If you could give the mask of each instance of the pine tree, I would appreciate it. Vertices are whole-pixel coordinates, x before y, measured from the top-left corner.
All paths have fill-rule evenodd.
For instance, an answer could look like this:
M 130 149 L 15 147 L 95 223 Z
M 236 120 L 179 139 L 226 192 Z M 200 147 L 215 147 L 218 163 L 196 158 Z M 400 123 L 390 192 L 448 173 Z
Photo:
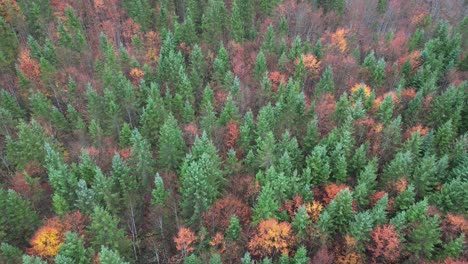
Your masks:
M 319 220 L 318 224 L 321 228 L 324 231 L 331 235 L 332 235 L 338 232 L 342 233 L 346 231 L 348 227 L 349 222 L 353 214 L 352 205 L 352 195 L 348 188 L 339 192 L 322 213 Z
M 182 200 L 181 204 L 184 215 L 190 218 L 190 222 L 193 224 L 197 224 L 200 220 L 201 214 L 204 213 L 215 200 L 218 195 L 218 186 L 210 178 L 211 166 L 208 154 L 204 153 L 198 160 L 191 160 L 191 155 L 187 156 L 181 171 L 181 188 Z
M 6 142 L 7 142 L 6 149 L 6 157 L 9 162 L 14 165 L 19 170 L 24 169 L 24 168 L 28 162 L 36 162 L 39 164 L 43 164 L 45 159 L 46 154 L 43 147 L 45 143 L 49 141 L 46 136 L 42 128 L 39 123 L 33 120 L 28 124 L 23 121 L 20 122 L 17 127 L 18 131 L 17 136 L 17 140 L 13 140 L 11 137 L 7 137 Z
M 231 27 L 232 36 L 235 41 L 239 43 L 242 43 L 245 38 L 246 34 L 246 31 L 244 22 L 242 18 L 242 15 L 243 11 L 240 6 L 240 2 L 242 1 L 236 0 L 232 2 Z
M 144 139 L 137 129 L 135 129 L 132 134 L 131 143 L 132 141 L 132 155 L 130 160 L 130 164 L 134 167 L 134 172 L 137 176 L 143 188 L 147 189 L 150 185 L 150 177 L 153 175 L 154 171 L 152 155 L 151 149 L 150 145 L 147 140 Z
M 208 0 L 208 5 L 203 15 L 202 22 L 203 36 L 204 42 L 214 45 L 217 43 L 214 41 L 222 40 L 224 32 L 227 32 L 228 24 L 227 18 L 228 16 L 226 8 L 224 1 L 218 0 Z
M 213 74 L 214 78 L 218 83 L 222 82 L 226 74 L 230 69 L 230 59 L 228 54 L 222 43 L 221 45 L 216 58 L 214 62 L 213 63 Z
M 119 219 L 113 216 L 107 211 L 101 207 L 97 206 L 94 210 L 90 217 L 91 223 L 87 229 L 87 233 L 91 238 L 91 243 L 95 250 L 99 249 L 102 245 L 108 247 L 113 250 L 120 252 L 126 252 L 129 248 L 129 242 L 125 235 L 124 231 L 118 227 L 119 223 Z
M 320 79 L 316 86 L 314 95 L 317 97 L 320 95 L 327 93 L 334 93 L 335 89 L 333 73 L 333 69 L 332 66 L 327 66 Z
M 42 260 L 40 257 L 31 256 L 27 255 L 23 255 L 22 259 L 22 263 L 25 264 L 47 264 L 47 262 Z
M 254 223 L 258 223 L 263 220 L 274 218 L 277 219 L 278 210 L 280 209 L 280 205 L 276 198 L 275 193 L 268 182 L 262 188 L 258 197 L 257 202 L 253 210 L 253 214 L 252 218 Z
M 415 190 L 414 186 L 412 184 L 408 185 L 407 189 L 402 192 L 396 197 L 395 202 L 395 207 L 400 211 L 408 210 L 415 202 L 415 196 L 416 198 Z
M 128 264 L 128 262 L 125 262 L 122 258 L 117 251 L 111 249 L 106 246 L 101 246 L 101 249 L 99 253 L 99 259 L 100 263 L 105 264 Z
M 297 211 L 293 219 L 292 225 L 293 229 L 296 233 L 300 240 L 305 240 L 306 236 L 308 230 L 307 229 L 311 222 L 305 206 L 303 204 Z
M 311 169 L 312 181 L 313 186 L 317 186 L 328 181 L 331 171 L 328 157 L 326 147 L 318 145 L 312 150 L 312 152 L 306 159 L 307 167 Z
M 196 44 L 195 45 L 192 50 L 190 57 L 189 69 L 192 86 L 194 90 L 194 92 L 199 92 L 204 86 L 204 82 L 206 74 L 206 66 L 205 57 L 202 52 L 201 48 Z
M 303 246 L 301 246 L 296 252 L 296 253 L 293 258 L 292 263 L 293 264 L 308 264 L 310 260 L 310 259 L 307 255 L 307 251 L 305 247 Z
M 91 255 L 89 250 L 85 248 L 83 238 L 79 237 L 77 233 L 67 232 L 65 235 L 65 240 L 64 245 L 60 246 L 58 254 L 55 258 L 55 263 L 61 263 L 63 264 L 72 262 L 61 261 L 60 259 L 67 260 L 72 260 L 73 263 L 84 264 L 91 262 Z
M 258 81 L 260 81 L 263 77 L 267 70 L 267 68 L 266 59 L 262 50 L 260 50 L 260 51 L 257 55 L 256 62 L 254 68 L 254 78 Z
M 19 52 L 19 43 L 18 38 L 14 30 L 8 22 L 2 17 L 0 17 L 0 34 L 2 37 L 0 41 L 0 65 L 3 69 L 7 70 L 12 73 L 15 72 L 14 64 L 15 64 L 17 56 Z
M 236 241 L 240 238 L 240 235 L 242 230 L 239 219 L 238 219 L 236 215 L 233 215 L 230 220 L 229 223 L 228 229 L 226 231 L 226 238 L 231 240 Z
M 357 181 L 357 185 L 353 193 L 356 203 L 362 208 L 367 207 L 369 203 L 369 199 L 370 195 L 374 192 L 377 182 L 376 183 L 377 175 L 377 161 L 378 160 L 374 159 L 367 164 L 359 175 Z
M 155 185 L 155 187 L 152 192 L 152 204 L 158 205 L 162 206 L 165 202 L 167 199 L 169 195 L 169 192 L 165 189 L 163 181 L 159 174 L 157 174 L 154 181 Z
M 267 169 L 273 165 L 275 164 L 276 160 L 275 151 L 276 147 L 275 140 L 273 133 L 271 131 L 266 134 L 264 138 L 259 137 L 256 141 L 257 145 L 257 153 L 256 155 L 258 159 L 258 163 L 259 167 Z
M 7 243 L 3 242 L 0 245 L 0 260 L 1 260 L 6 264 L 10 264 L 21 263 L 21 260 L 23 252 L 18 248 Z
M 18 194 L 12 190 L 5 191 L 7 190 L 0 189 L 0 211 L 2 212 L 0 215 L 0 239 L 4 242 L 16 246 L 22 247 L 26 246 L 25 239 L 29 238 L 36 229 L 39 223 L 39 218 L 37 214 L 33 209 L 29 201 L 22 199 L 19 194 Z
M 182 132 L 179 127 L 177 121 L 171 114 L 168 117 L 162 126 L 160 132 L 158 147 L 159 149 L 159 162 L 163 168 L 171 170 L 178 170 L 182 162 L 185 152 L 186 147 Z
M 75 189 L 78 185 L 78 180 L 75 174 L 71 173 L 68 167 L 64 161 L 60 153 L 55 150 L 47 143 L 44 148 L 46 152 L 46 157 L 45 166 L 48 172 L 49 182 L 54 189 L 53 202 L 53 206 L 56 213 L 60 215 L 62 213 L 69 210 L 76 198 L 75 193 Z
M 393 95 L 389 95 L 385 97 L 381 105 L 380 106 L 376 116 L 383 124 L 386 124 L 391 121 L 393 114 L 394 105 L 393 100 Z
M 265 34 L 264 39 L 262 45 L 262 50 L 264 50 L 268 53 L 266 54 L 275 54 L 277 49 L 275 41 L 275 35 L 274 30 L 272 25 L 269 25 Z
M 409 235 L 408 238 L 407 251 L 411 254 L 413 259 L 426 259 L 431 260 L 434 256 L 437 248 L 441 242 L 440 237 L 440 222 L 439 217 L 435 216 L 425 219 L 414 228 Z

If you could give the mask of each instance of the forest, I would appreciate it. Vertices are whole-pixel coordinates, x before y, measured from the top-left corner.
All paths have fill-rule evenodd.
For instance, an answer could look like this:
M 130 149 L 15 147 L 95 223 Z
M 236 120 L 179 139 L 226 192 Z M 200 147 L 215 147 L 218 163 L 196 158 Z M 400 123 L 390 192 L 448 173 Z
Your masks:
M 447 264 L 468 263 L 468 1 L 462 0 L 28 0 L 0 0 L 0 264 L 137 264 L 142 263 L 205 264 L 351 264 L 368 263 Z

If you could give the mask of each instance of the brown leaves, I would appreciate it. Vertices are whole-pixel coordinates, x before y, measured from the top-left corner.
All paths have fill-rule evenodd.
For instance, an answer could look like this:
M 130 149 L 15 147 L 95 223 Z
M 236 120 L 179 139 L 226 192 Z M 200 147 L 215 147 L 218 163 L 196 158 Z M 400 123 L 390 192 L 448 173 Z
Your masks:
M 242 224 L 248 223 L 251 212 L 249 206 L 237 198 L 231 195 L 227 195 L 221 199 L 217 200 L 211 207 L 203 216 L 204 223 L 209 230 L 224 230 L 228 228 L 230 219 L 235 214 Z
M 282 222 L 278 223 L 277 219 L 269 219 L 259 223 L 256 233 L 250 241 L 248 245 L 249 250 L 253 255 L 261 257 L 271 257 L 279 255 L 284 254 L 288 255 L 292 246 L 293 240 L 294 242 L 291 232 L 291 225 L 286 222 Z
M 25 49 L 20 53 L 19 60 L 19 68 L 21 71 L 28 79 L 36 81 L 40 81 L 40 75 L 41 73 L 39 63 L 35 60 L 31 58 L 29 49 Z
M 226 126 L 225 141 L 225 145 L 229 150 L 229 148 L 233 148 L 239 137 L 239 126 L 236 122 L 232 121 Z

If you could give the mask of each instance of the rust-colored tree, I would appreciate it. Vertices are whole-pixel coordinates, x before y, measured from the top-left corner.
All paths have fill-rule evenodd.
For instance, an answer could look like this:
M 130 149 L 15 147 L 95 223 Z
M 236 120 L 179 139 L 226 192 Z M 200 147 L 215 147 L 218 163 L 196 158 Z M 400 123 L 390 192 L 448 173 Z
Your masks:
M 41 72 L 40 67 L 38 62 L 32 58 L 31 57 L 30 52 L 27 48 L 20 53 L 19 58 L 19 68 L 24 75 L 26 77 L 31 80 L 35 81 L 39 81 Z
M 232 216 L 235 215 L 240 221 L 244 225 L 249 223 L 249 219 L 251 212 L 249 206 L 237 198 L 231 195 L 228 195 L 216 201 L 211 207 L 203 216 L 203 218 L 205 225 L 209 231 L 223 231 L 229 227 L 229 223 Z
M 270 220 L 265 220 L 259 223 L 258 227 L 256 232 L 252 238 L 249 242 L 248 247 L 251 254 L 260 258 L 265 257 L 274 257 L 280 255 L 288 255 L 293 245 L 294 240 L 292 236 L 291 225 L 286 222 L 279 222 L 275 219 L 268 219 Z
M 401 244 L 397 233 L 393 225 L 386 224 L 382 226 L 377 226 L 371 233 L 371 241 L 368 245 L 368 249 L 370 253 L 370 259 L 371 263 L 396 263 L 399 259 L 401 252 Z
M 176 245 L 176 249 L 181 252 L 182 255 L 185 256 L 189 255 L 190 253 L 194 251 L 194 249 L 193 245 L 196 241 L 197 239 L 195 233 L 193 233 L 190 229 L 183 227 L 182 226 L 179 230 L 177 237 L 173 238 Z
M 235 145 L 239 136 L 239 125 L 235 121 L 231 121 L 226 125 L 225 140 L 225 145 L 227 149 L 234 148 Z

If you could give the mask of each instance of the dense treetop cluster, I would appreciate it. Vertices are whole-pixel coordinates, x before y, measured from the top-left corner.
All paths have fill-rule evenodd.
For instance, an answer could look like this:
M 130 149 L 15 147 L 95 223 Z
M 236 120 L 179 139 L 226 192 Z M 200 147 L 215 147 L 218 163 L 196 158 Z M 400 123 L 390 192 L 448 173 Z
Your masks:
M 467 262 L 468 203 L 468 21 L 466 1 L 392 0 L 97 0 L 0 0 L 0 263 L 55 264 L 192 263 L 292 264 L 325 263 L 458 263 Z

